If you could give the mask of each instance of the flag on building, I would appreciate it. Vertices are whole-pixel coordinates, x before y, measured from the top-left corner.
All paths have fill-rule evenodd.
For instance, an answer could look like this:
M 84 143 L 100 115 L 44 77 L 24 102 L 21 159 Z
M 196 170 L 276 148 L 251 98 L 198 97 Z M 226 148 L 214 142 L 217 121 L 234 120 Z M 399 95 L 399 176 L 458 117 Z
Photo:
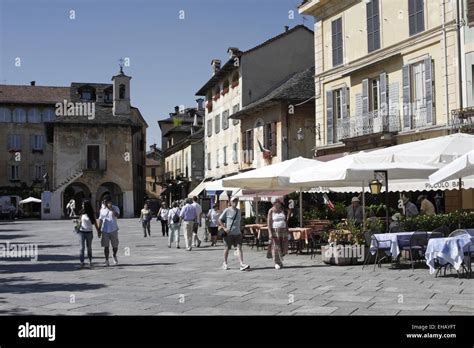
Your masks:
M 324 202 L 328 207 L 331 211 L 335 211 L 335 207 L 334 205 L 329 198 L 325 192 L 323 195 Z
M 259 140 L 257 140 L 258 142 L 259 147 L 261 152 L 263 153 L 263 157 L 266 159 L 268 159 L 272 158 L 272 152 L 269 150 L 263 147 Z

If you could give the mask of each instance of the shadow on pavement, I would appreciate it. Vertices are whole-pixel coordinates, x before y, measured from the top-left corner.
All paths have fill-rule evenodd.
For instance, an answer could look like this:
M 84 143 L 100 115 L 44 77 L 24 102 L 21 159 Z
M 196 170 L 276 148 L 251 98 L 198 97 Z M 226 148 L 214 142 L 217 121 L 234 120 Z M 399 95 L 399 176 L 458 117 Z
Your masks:
M 46 293 L 53 292 L 57 291 L 62 292 L 66 291 L 71 292 L 76 292 L 90 290 L 95 290 L 107 287 L 105 284 L 81 283 L 60 283 L 62 282 L 55 283 L 31 282 L 27 284 L 6 284 L 0 288 L 0 293 L 20 294 L 33 293 Z
M 10 235 L 4 235 L 0 234 L 0 242 L 2 242 L 4 240 L 18 239 L 21 238 L 33 237 L 33 235 L 22 235 L 18 234 Z
M 9 264 L 5 265 L 0 263 L 0 274 L 30 273 L 43 272 L 69 272 L 78 270 L 77 265 L 72 263 L 46 263 L 42 262 L 28 261 L 27 263 Z M 78 259 L 78 257 L 75 258 Z

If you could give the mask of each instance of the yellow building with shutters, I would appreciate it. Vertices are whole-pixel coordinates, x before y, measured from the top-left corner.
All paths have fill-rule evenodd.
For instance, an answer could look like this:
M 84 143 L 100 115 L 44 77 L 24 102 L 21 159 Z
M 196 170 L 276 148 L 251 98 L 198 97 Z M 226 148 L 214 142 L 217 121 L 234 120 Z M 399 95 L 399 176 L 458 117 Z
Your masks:
M 463 56 L 467 56 L 464 33 L 469 24 L 465 20 L 471 1 L 461 0 L 306 0 L 299 6 L 299 13 L 315 17 L 315 99 L 316 147 L 317 159 L 329 159 L 338 157 L 345 153 L 382 147 L 445 135 L 459 130 L 456 110 L 470 105 L 466 94 L 472 93 L 472 79 L 466 78 L 467 71 Z

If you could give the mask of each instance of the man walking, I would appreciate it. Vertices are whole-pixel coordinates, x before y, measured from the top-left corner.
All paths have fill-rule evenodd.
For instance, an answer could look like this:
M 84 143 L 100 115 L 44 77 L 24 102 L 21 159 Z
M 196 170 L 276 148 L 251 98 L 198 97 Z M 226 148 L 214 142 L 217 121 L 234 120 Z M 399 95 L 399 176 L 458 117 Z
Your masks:
M 231 204 L 231 206 L 225 209 L 221 215 L 219 219 L 219 224 L 224 231 L 223 238 L 225 248 L 224 253 L 224 262 L 222 267 L 225 271 L 229 269 L 227 261 L 228 259 L 229 250 L 233 246 L 237 247 L 238 257 L 240 264 L 240 270 L 243 271 L 249 268 L 249 265 L 243 263 L 243 259 L 242 244 L 243 238 L 241 232 L 241 214 L 240 209 L 237 208 L 238 202 L 238 198 L 233 198 Z
M 201 241 L 198 236 L 198 230 L 202 223 L 202 208 L 200 204 L 198 202 L 198 197 L 194 196 L 192 205 L 193 205 L 196 211 L 197 216 L 196 221 L 193 226 L 193 246 L 198 247 L 200 247 L 201 243 Z
M 109 262 L 110 244 L 112 245 L 113 251 L 113 255 L 114 265 L 118 264 L 117 254 L 119 242 L 118 235 L 118 230 L 117 219 L 120 215 L 120 211 L 117 206 L 113 205 L 110 196 L 105 201 L 105 207 L 100 210 L 99 221 L 99 229 L 101 232 L 101 244 L 104 248 L 105 260 L 105 266 L 109 266 Z
M 193 228 L 197 218 L 197 214 L 195 206 L 193 206 L 193 199 L 187 198 L 185 206 L 181 209 L 180 216 L 180 221 L 184 229 L 184 233 L 186 249 L 188 251 L 192 251 L 192 244 Z

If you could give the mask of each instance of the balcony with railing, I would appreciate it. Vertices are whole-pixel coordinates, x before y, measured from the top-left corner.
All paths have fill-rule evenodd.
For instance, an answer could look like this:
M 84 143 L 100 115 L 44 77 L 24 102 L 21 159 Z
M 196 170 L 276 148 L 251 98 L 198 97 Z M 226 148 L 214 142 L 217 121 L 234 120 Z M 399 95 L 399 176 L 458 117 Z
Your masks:
M 389 115 L 385 115 L 378 111 L 374 111 L 363 115 L 344 118 L 337 121 L 337 140 L 341 141 L 345 139 L 354 138 L 373 134 L 384 133 L 394 133 L 400 131 L 401 127 L 400 122 L 400 118 L 398 114 Z
M 451 129 L 456 132 L 474 134 L 474 107 L 470 107 L 468 108 L 459 109 L 451 111 Z

